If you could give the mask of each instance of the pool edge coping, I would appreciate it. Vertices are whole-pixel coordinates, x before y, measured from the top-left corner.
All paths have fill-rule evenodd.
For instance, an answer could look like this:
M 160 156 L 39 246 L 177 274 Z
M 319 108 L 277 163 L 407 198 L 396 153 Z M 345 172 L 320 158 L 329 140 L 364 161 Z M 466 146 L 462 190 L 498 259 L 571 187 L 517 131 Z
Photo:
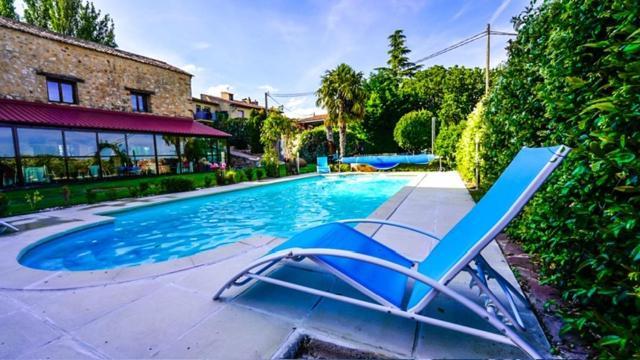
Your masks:
M 226 243 L 212 249 L 181 258 L 154 263 L 111 269 L 76 271 L 57 270 L 52 271 L 35 269 L 20 264 L 18 260 L 22 254 L 36 246 L 60 236 L 114 221 L 110 215 L 173 202 L 238 191 L 268 185 L 322 176 L 361 175 L 373 175 L 366 172 L 348 172 L 346 173 L 318 174 L 314 173 L 260 181 L 246 182 L 227 186 L 202 189 L 180 193 L 166 194 L 145 198 L 151 202 L 134 202 L 125 204 L 122 208 L 100 209 L 106 207 L 113 207 L 117 201 L 107 203 L 97 208 L 86 209 L 86 205 L 37 213 L 40 217 L 44 216 L 55 217 L 61 216 L 72 217 L 72 221 L 17 233 L 0 238 L 0 290 L 21 291 L 55 291 L 113 285 L 173 274 L 198 267 L 212 265 L 246 253 L 256 248 L 265 247 L 279 238 L 273 236 L 257 235 L 248 237 L 232 243 Z M 388 199 L 372 212 L 369 217 L 375 215 L 379 218 L 390 216 L 428 172 L 393 172 L 383 174 L 393 176 L 413 176 L 409 183 Z M 367 225 L 361 225 L 363 230 L 368 231 Z M 231 252 L 226 256 L 219 257 L 226 252 Z M 4 244 L 7 240 L 15 243 Z

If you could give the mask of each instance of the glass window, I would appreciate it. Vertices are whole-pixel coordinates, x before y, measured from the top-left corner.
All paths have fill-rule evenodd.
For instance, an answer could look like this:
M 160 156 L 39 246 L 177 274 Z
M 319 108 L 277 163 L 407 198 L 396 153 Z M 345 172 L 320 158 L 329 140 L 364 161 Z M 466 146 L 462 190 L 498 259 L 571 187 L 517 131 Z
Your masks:
M 61 100 L 59 88 L 59 83 L 54 81 L 47 81 L 48 97 L 49 101 L 54 102 L 60 102 Z
M 148 94 L 145 94 L 133 92 L 131 93 L 132 111 L 135 112 L 149 112 L 148 105 Z
M 65 171 L 64 158 L 60 156 L 41 155 L 36 157 L 26 157 L 22 158 L 22 168 L 24 179 L 26 184 L 37 183 L 46 183 L 66 178 Z
M 75 98 L 75 90 L 76 84 L 73 82 L 55 79 L 47 79 L 47 83 L 48 97 L 49 101 L 54 102 L 59 102 L 68 103 L 72 104 L 77 102 Z
M 131 134 L 127 134 L 128 154 L 133 157 L 140 156 L 151 156 L 155 155 L 153 139 L 153 135 L 149 134 Z
M 14 158 L 0 158 L 0 188 L 4 187 L 8 187 L 13 185 L 17 182 L 16 162 Z
M 238 117 L 240 118 L 244 118 L 245 116 L 245 114 L 243 110 L 238 110 Z
M 109 156 L 114 155 L 118 152 L 126 153 L 126 143 L 124 134 L 112 133 L 99 133 L 99 144 L 100 154 L 104 156 Z
M 99 133 L 99 149 L 101 157 L 102 173 L 103 177 L 121 176 L 125 174 L 129 165 L 130 161 L 126 151 L 126 142 L 124 134 L 114 133 Z
M 81 180 L 82 179 L 95 179 L 99 177 L 99 171 L 100 167 L 95 157 L 71 157 L 67 159 L 67 163 L 69 171 L 69 178 Z
M 158 171 L 160 175 L 167 174 L 175 174 L 178 172 L 178 168 L 180 167 L 178 158 L 169 156 L 159 156 Z
M 18 138 L 21 156 L 37 156 L 42 155 L 59 156 L 63 156 L 62 133 L 60 130 L 37 129 L 20 128 L 18 131 Z
M 0 157 L 14 157 L 14 145 L 13 141 L 12 128 L 0 127 Z
M 95 133 L 85 132 L 65 131 L 65 139 L 67 150 L 67 156 L 73 157 L 78 156 L 95 156 L 97 151 L 96 137 Z
M 181 142 L 179 137 L 167 135 L 156 135 L 156 141 L 157 151 L 158 155 L 171 155 L 175 156 L 176 155 Z
M 61 84 L 60 82 L 62 97 L 62 102 L 67 103 L 75 103 L 73 85 L 70 83 L 66 83 L 62 82 Z

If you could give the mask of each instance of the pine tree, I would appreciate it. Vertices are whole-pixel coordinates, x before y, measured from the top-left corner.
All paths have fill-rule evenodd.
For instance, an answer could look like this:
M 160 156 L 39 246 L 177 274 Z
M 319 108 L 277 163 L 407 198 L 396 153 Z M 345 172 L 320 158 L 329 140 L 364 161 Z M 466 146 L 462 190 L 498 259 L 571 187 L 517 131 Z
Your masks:
M 388 53 L 390 57 L 387 63 L 394 74 L 398 77 L 410 77 L 414 75 L 416 71 L 423 67 L 409 61 L 408 55 L 411 51 L 406 45 L 406 37 L 403 33 L 403 30 L 397 30 L 388 37 L 390 49 L 389 49 Z
M 101 11 L 96 9 L 92 2 L 83 2 L 83 0 L 25 0 L 25 6 L 24 19 L 27 23 L 47 29 L 61 34 L 75 37 L 113 47 L 117 47 L 115 40 L 114 25 L 113 21 L 109 14 L 101 15 Z
M 0 16 L 10 18 L 10 19 L 19 20 L 18 16 L 15 10 L 14 0 L 0 0 Z

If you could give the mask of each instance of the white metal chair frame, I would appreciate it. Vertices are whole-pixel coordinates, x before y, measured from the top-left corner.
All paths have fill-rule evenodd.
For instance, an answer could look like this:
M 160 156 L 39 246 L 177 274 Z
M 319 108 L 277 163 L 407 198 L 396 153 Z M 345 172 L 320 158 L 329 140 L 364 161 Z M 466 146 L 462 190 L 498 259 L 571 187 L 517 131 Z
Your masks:
M 526 330 L 514 301 L 514 296 L 526 306 L 530 306 L 521 293 L 486 262 L 480 253 L 516 215 L 559 163 L 558 159 L 565 156 L 571 150 L 566 147 L 561 147 L 519 197 L 505 214 L 467 253 L 461 260 L 456 263 L 440 281 L 424 276 L 413 268 L 409 269 L 395 263 L 378 258 L 349 251 L 323 248 L 296 248 L 286 249 L 260 258 L 243 269 L 222 286 L 213 296 L 213 300 L 218 300 L 225 290 L 233 286 L 242 286 L 253 280 L 256 280 L 382 312 L 498 342 L 518 347 L 535 360 L 543 357 L 511 327 L 521 331 Z M 418 304 L 407 310 L 403 310 L 357 283 L 321 260 L 322 255 L 350 259 L 368 263 L 392 270 L 431 287 L 431 289 Z M 373 303 L 261 275 L 269 268 L 284 259 L 299 261 L 307 257 L 378 303 Z M 486 321 L 501 333 L 499 334 L 430 317 L 419 314 L 438 293 L 442 293 L 465 307 Z M 484 300 L 484 307 L 447 287 L 448 283 L 462 271 L 467 271 L 471 276 L 471 287 L 478 286 L 480 298 Z M 440 242 L 438 237 L 431 233 L 408 225 L 377 219 L 351 219 L 340 221 L 344 223 L 371 223 L 401 228 L 420 234 Z M 489 279 L 494 279 L 505 294 L 510 311 L 489 288 L 488 283 Z M 262 267 L 254 272 L 257 267 Z M 472 261 L 475 267 L 471 266 Z

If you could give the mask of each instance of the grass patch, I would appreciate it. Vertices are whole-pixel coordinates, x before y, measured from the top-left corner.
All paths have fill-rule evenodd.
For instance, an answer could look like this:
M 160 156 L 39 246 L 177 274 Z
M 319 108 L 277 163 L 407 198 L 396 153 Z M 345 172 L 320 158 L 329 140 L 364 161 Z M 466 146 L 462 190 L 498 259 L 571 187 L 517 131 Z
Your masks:
M 25 214 L 44 209 L 58 207 L 113 200 L 130 197 L 158 194 L 162 192 L 161 182 L 166 179 L 175 178 L 182 178 L 191 180 L 197 188 L 205 187 L 205 177 L 215 177 L 214 173 L 198 173 L 194 174 L 171 175 L 152 177 L 142 177 L 130 179 L 95 181 L 90 183 L 62 184 L 51 185 L 32 189 L 21 189 L 3 192 L 8 200 L 8 213 L 0 215 L 4 216 Z M 33 195 L 37 191 L 42 198 L 33 208 L 27 201 L 27 197 Z M 69 189 L 68 203 L 65 200 L 63 186 Z M 140 183 L 145 183 L 149 186 L 142 193 Z M 88 198 L 87 193 L 89 197 L 96 196 L 92 199 Z M 143 184 L 142 188 L 147 187 Z

